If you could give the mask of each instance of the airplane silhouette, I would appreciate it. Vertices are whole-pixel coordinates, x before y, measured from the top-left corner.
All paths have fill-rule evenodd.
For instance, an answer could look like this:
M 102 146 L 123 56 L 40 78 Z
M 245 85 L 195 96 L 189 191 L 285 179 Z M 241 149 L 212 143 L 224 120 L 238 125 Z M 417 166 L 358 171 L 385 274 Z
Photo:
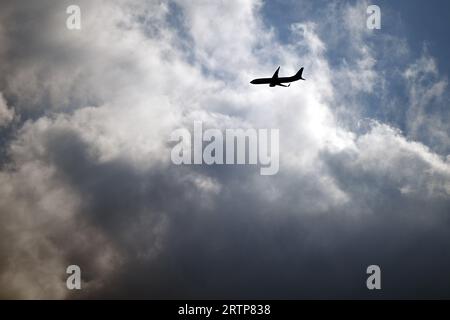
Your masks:
M 252 84 L 269 84 L 270 87 L 280 86 L 285 87 L 289 87 L 290 85 L 284 85 L 281 83 L 288 83 L 300 80 L 307 80 L 302 77 L 303 70 L 303 66 L 294 76 L 288 77 L 278 77 L 278 72 L 279 74 L 280 67 L 278 67 L 278 68 L 275 72 L 272 78 L 261 78 L 255 79 L 250 82 Z

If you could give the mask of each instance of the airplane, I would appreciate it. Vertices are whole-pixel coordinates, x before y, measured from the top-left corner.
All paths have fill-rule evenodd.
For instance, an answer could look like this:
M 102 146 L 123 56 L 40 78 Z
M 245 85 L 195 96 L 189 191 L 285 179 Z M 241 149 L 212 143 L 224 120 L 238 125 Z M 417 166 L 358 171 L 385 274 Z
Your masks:
M 307 80 L 302 77 L 302 75 L 304 68 L 302 67 L 294 76 L 288 77 L 278 77 L 278 72 L 279 74 L 280 67 L 278 67 L 278 68 L 275 72 L 272 78 L 261 78 L 255 79 L 250 82 L 252 84 L 269 84 L 270 87 L 280 86 L 285 87 L 289 87 L 290 85 L 284 85 L 281 83 L 288 83 L 300 80 Z

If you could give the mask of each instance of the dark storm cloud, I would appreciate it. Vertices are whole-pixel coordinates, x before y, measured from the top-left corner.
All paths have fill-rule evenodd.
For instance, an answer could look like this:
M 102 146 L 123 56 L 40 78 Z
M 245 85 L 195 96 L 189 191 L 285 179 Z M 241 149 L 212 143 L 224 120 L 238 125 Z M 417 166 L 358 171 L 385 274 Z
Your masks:
M 50 162 L 54 163 L 66 182 L 79 191 L 83 199 L 82 212 L 99 230 L 104 231 L 126 258 L 121 271 L 108 279 L 109 284 L 98 292 L 88 292 L 86 297 L 145 298 L 308 298 L 377 297 L 364 288 L 365 267 L 375 262 L 383 266 L 386 284 L 382 297 L 410 298 L 425 297 L 445 297 L 447 292 L 441 281 L 450 263 L 449 248 L 448 223 L 443 225 L 450 206 L 448 199 L 436 199 L 432 201 L 425 196 L 413 197 L 401 194 L 395 181 L 380 177 L 378 172 L 366 172 L 345 155 L 323 155 L 328 167 L 342 188 L 350 195 L 351 203 L 326 212 L 312 212 L 301 205 L 316 193 L 311 177 L 291 178 L 281 201 L 271 203 L 243 182 L 255 176 L 244 171 L 224 177 L 212 170 L 205 174 L 221 181 L 223 185 L 220 195 L 213 196 L 214 208 L 204 208 L 201 194 L 192 183 L 180 183 L 183 177 L 193 174 L 186 167 L 156 168 L 142 174 L 125 164 L 115 163 L 96 164 L 88 155 L 89 147 L 70 132 L 52 132 L 48 146 Z M 167 226 L 164 231 L 161 250 L 156 258 L 147 254 L 155 240 L 153 229 L 161 215 L 167 217 Z M 300 197 L 297 202 L 300 206 L 289 206 L 295 196 Z M 418 161 L 417 167 L 426 166 L 424 162 Z M 264 176 L 255 179 L 267 180 Z

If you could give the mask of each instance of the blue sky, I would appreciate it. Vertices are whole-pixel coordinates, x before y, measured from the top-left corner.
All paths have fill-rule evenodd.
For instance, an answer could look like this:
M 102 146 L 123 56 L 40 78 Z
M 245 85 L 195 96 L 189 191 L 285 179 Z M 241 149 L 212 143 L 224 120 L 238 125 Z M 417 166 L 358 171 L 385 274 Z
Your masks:
M 450 72 L 450 66 L 448 57 L 450 56 L 450 47 L 448 44 L 448 30 L 450 30 L 450 4 L 445 1 L 434 0 L 429 2 L 417 1 L 383 1 L 379 3 L 382 7 L 386 6 L 398 14 L 400 20 L 404 26 L 403 31 L 409 42 L 415 51 L 419 51 L 423 45 L 423 42 L 427 44 L 431 54 L 435 56 L 442 71 L 448 75 Z
M 450 27 L 450 5 L 447 1 L 433 0 L 425 2 L 418 0 L 409 1 L 405 0 L 397 0 L 395 1 L 382 1 L 370 2 L 381 7 L 383 16 L 383 32 L 399 34 L 407 38 L 409 44 L 413 47 L 415 51 L 420 51 L 424 43 L 428 43 L 430 51 L 438 60 L 440 65 L 448 75 L 450 67 L 448 61 L 450 54 L 450 49 L 448 43 L 448 31 Z M 285 1 L 275 0 L 264 3 L 264 16 L 268 22 L 276 27 L 282 39 L 287 36 L 289 24 L 302 19 L 307 19 L 317 16 L 315 15 L 331 2 L 324 0 L 315 1 L 314 3 L 306 1 Z M 355 3 L 355 1 L 335 1 L 338 3 Z
M 405 122 L 406 115 L 403 106 L 397 105 L 395 110 L 386 107 L 386 100 L 395 99 L 402 104 L 408 104 L 409 94 L 404 82 L 399 75 L 402 68 L 406 68 L 408 64 L 426 54 L 433 58 L 443 80 L 447 79 L 450 71 L 450 65 L 448 59 L 450 52 L 447 39 L 450 28 L 449 9 L 449 4 L 443 1 L 432 1 L 426 3 L 422 1 L 380 1 L 372 3 L 381 7 L 382 19 L 382 29 L 375 31 L 365 38 L 365 42 L 373 53 L 376 60 L 375 70 L 380 72 L 380 78 L 386 78 L 388 87 L 381 93 L 378 89 L 374 92 L 367 92 L 361 97 L 365 106 L 364 116 L 377 119 L 392 124 L 400 129 L 408 135 L 408 128 Z M 351 4 L 355 5 L 359 1 L 317 1 L 313 3 L 308 1 L 271 1 L 264 3 L 262 12 L 266 22 L 273 27 L 280 41 L 289 43 L 291 34 L 290 25 L 298 21 L 306 20 L 315 21 L 328 48 L 326 54 L 332 66 L 340 66 L 343 62 L 352 58 L 352 52 L 347 49 L 353 38 L 347 36 L 348 31 L 341 23 L 334 23 L 330 29 L 330 19 L 338 20 L 339 10 Z M 406 52 L 402 58 L 392 56 L 392 48 L 396 46 L 396 40 L 399 47 L 405 47 Z M 438 107 L 432 107 L 432 102 L 425 111 L 432 113 L 444 105 L 449 103 L 449 96 L 445 95 L 444 102 L 437 102 Z M 385 44 L 386 36 L 391 37 L 389 47 Z M 331 34 L 326 33 L 332 29 Z

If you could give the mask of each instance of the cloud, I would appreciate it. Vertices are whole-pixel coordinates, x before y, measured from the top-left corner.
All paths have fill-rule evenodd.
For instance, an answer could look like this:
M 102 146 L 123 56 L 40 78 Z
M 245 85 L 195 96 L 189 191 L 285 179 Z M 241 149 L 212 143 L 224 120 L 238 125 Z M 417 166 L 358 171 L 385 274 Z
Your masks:
M 444 77 L 440 76 L 437 67 L 436 62 L 425 50 L 420 58 L 409 66 L 405 71 L 403 75 L 406 80 L 409 99 L 409 107 L 407 111 L 407 131 L 410 136 L 426 143 L 438 152 L 443 153 L 448 152 L 450 146 L 448 142 L 450 133 L 447 125 L 450 115 L 444 106 L 449 97 L 447 92 L 448 80 Z
M 436 152 L 446 139 L 436 140 L 433 148 L 426 145 L 420 132 L 412 136 L 381 120 L 364 120 L 368 95 L 393 96 L 395 92 L 379 92 L 390 79 L 378 67 L 380 52 L 366 43 L 368 34 L 358 13 L 365 4 L 335 6 L 324 21 L 318 16 L 292 24 L 288 43 L 281 41 L 262 17 L 263 1 L 196 2 L 116 1 L 80 2 L 83 19 L 80 33 L 65 30 L 65 2 L 57 5 L 50 1 L 37 6 L 3 4 L 0 29 L 2 78 L 0 88 L 18 120 L 13 136 L 9 137 L 0 178 L 0 296 L 11 298 L 258 298 L 371 297 L 365 289 L 365 268 L 374 262 L 381 265 L 390 286 L 383 297 L 448 297 L 448 289 L 437 280 L 450 265 L 446 217 L 450 204 L 450 167 L 445 154 Z M 191 129 L 194 120 L 202 120 L 206 128 L 280 128 L 280 172 L 277 176 L 261 177 L 257 168 L 238 166 L 174 166 L 170 161 L 170 132 L 181 127 Z M 417 121 L 421 108 L 443 94 L 444 82 L 439 78 L 432 83 L 422 81 L 423 75 L 437 76 L 437 67 L 429 57 L 404 70 L 402 79 L 412 95 L 409 105 L 395 105 L 411 115 L 404 119 Z M 274 65 L 282 65 L 280 75 L 295 73 L 303 65 L 307 80 L 293 90 L 275 90 L 247 85 L 252 76 L 272 74 Z M 83 281 L 81 293 L 65 289 L 65 268 L 71 264 L 80 264 Z M 332 25 L 343 21 L 347 35 L 325 32 L 320 25 Z M 347 38 L 348 50 L 336 47 L 342 37 Z M 339 64 L 333 63 L 332 52 L 343 53 Z M 418 278 L 411 283 L 405 275 Z
M 0 128 L 5 126 L 7 125 L 13 120 L 14 116 L 14 109 L 8 107 L 8 106 L 4 98 L 2 93 L 0 91 Z

